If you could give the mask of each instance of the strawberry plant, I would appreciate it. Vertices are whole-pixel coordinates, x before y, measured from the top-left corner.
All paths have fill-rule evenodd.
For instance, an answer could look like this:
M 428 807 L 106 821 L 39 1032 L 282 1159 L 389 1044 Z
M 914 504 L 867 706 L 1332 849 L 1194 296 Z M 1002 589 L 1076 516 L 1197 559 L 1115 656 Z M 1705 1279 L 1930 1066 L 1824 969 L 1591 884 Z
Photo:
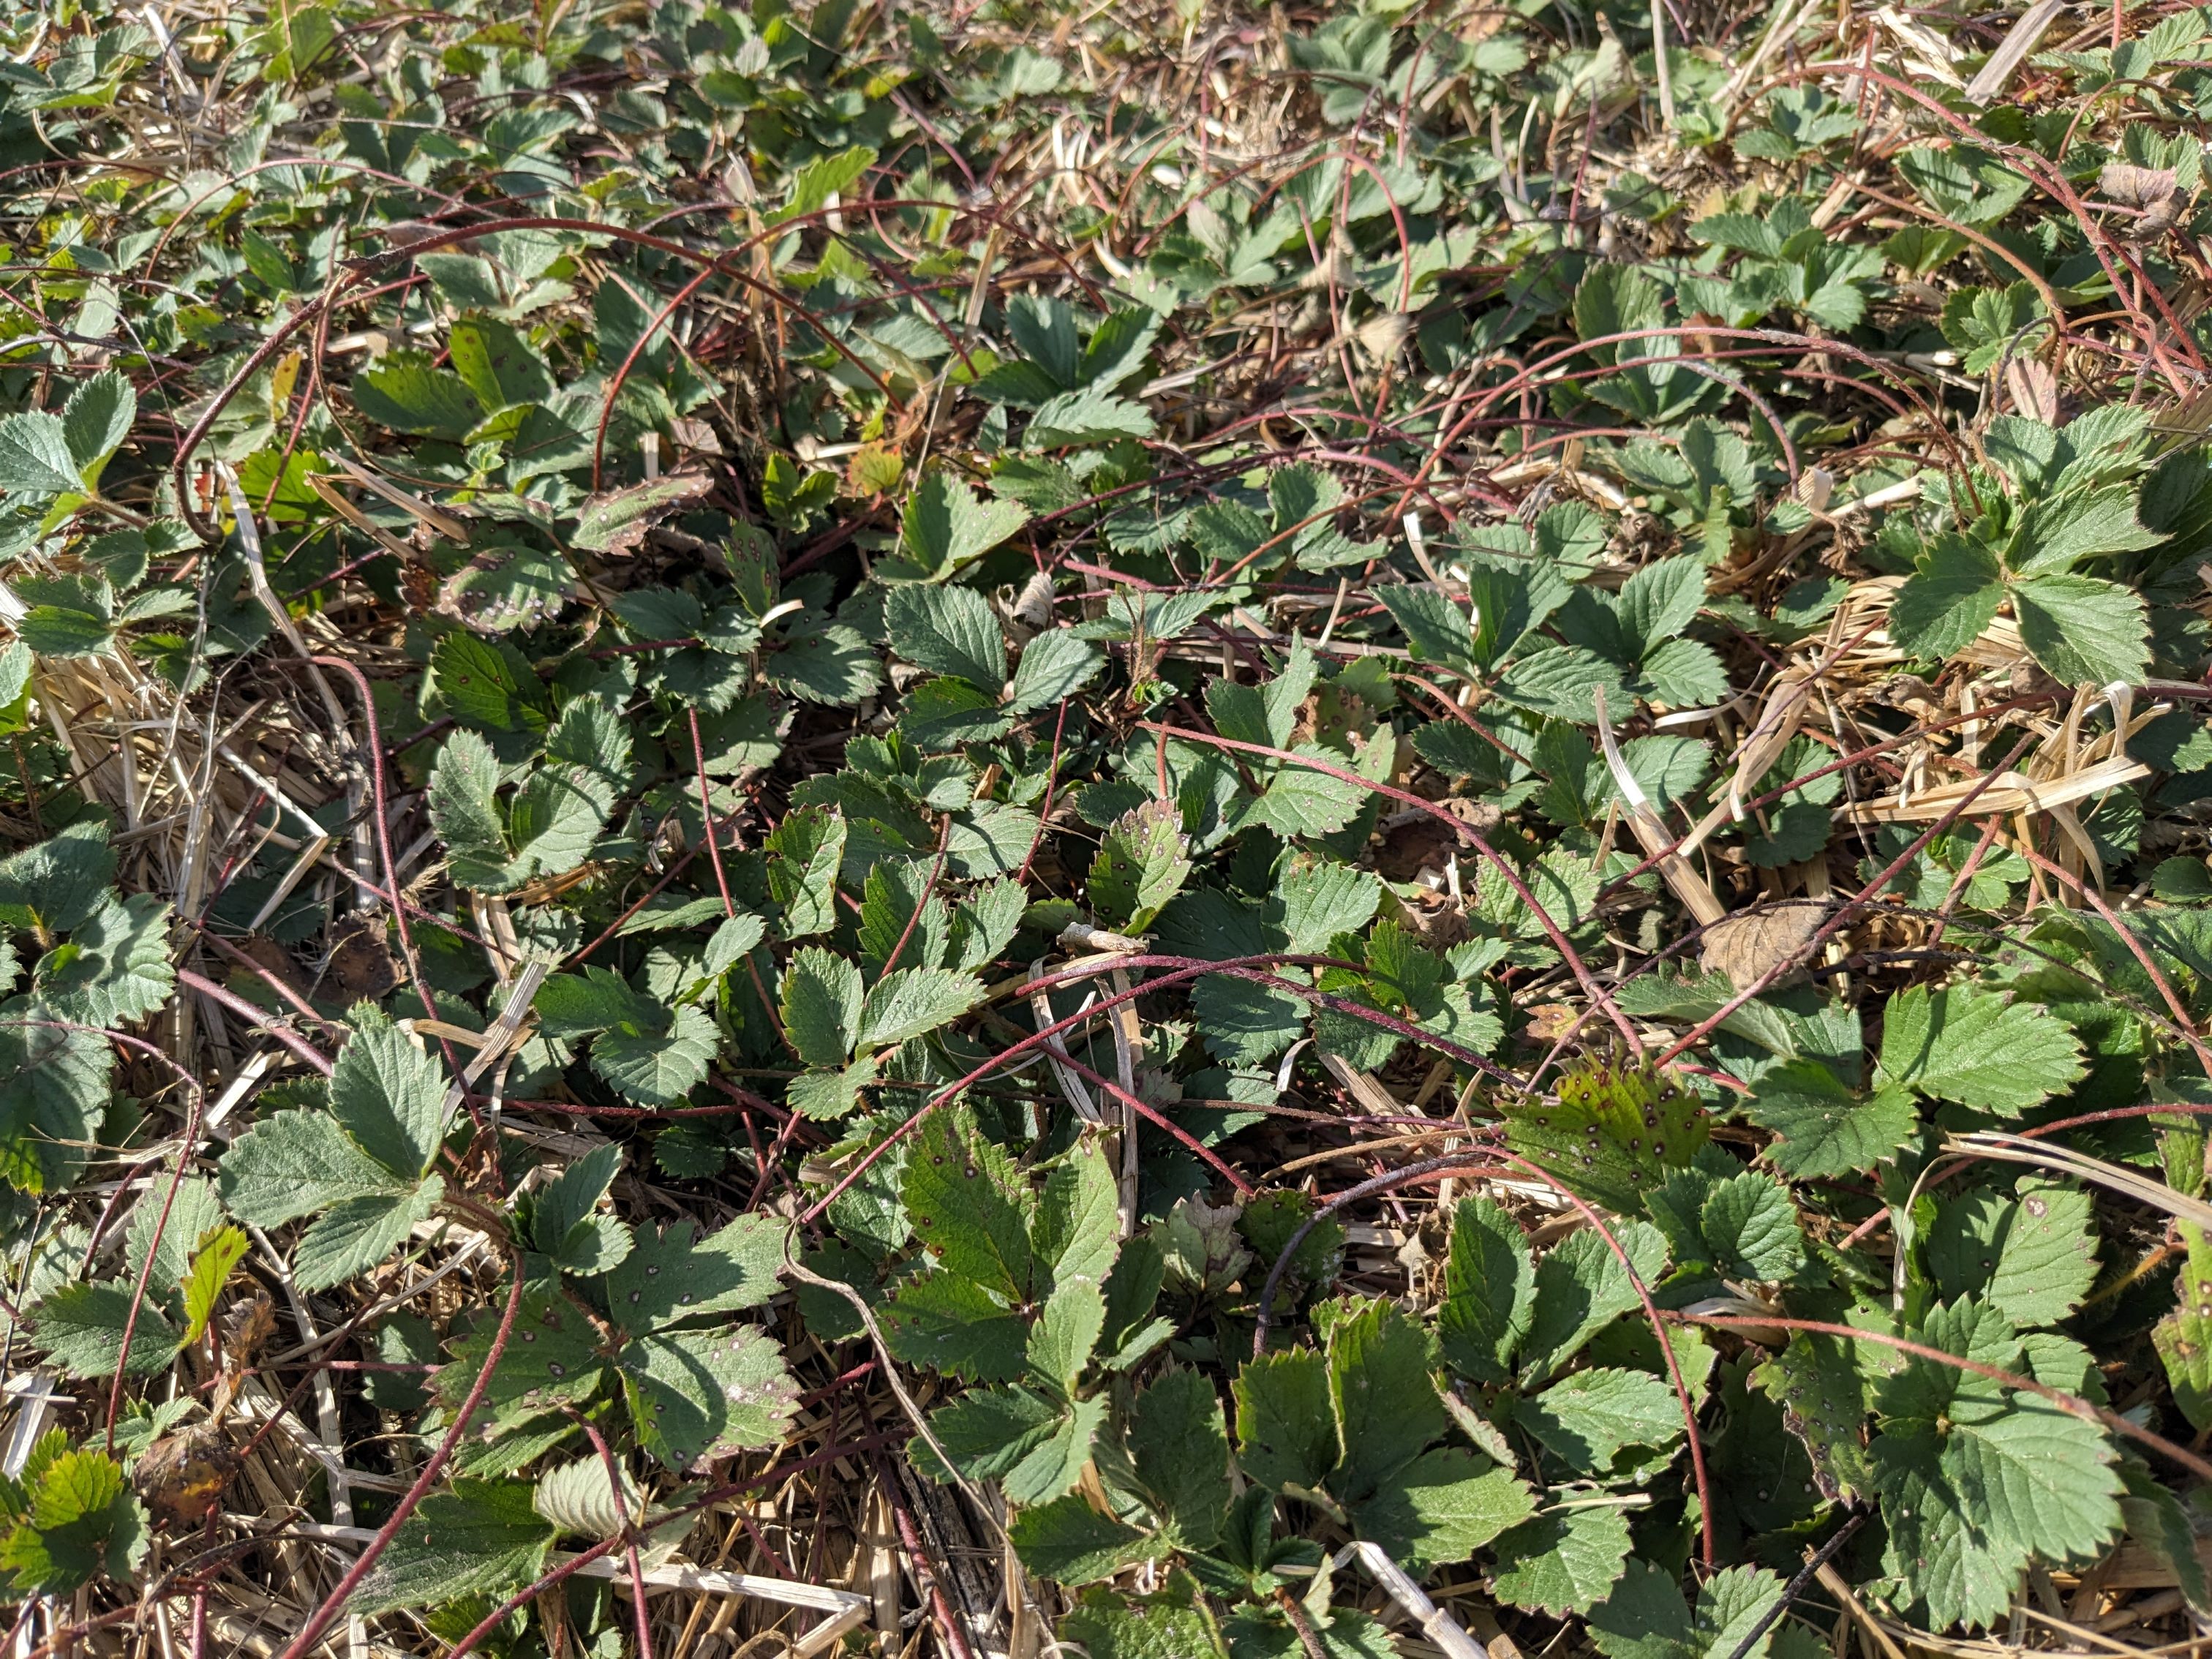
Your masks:
M 2005 1646 L 2177 1653 L 2201 1634 L 2212 1406 L 2212 842 L 2208 105 L 2212 9 L 1590 6 L 854 6 L 849 0 L 150 9 L 65 0 L 0 21 L 0 1312 L 11 1357 L 0 1450 L 0 1586 L 23 1659 L 134 1641 L 453 1655 L 731 1653 L 1772 1659 Z

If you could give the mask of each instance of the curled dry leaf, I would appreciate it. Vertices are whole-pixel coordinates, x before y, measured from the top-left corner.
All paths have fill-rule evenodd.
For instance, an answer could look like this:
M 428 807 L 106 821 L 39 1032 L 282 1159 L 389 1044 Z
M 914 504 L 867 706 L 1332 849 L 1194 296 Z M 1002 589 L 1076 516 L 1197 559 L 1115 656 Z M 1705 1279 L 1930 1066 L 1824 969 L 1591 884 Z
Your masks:
M 240 1458 L 219 1425 L 201 1423 L 157 1438 L 140 1458 L 132 1476 L 139 1497 L 157 1518 L 174 1532 L 187 1531 L 203 1525 L 222 1500 L 222 1493 L 240 1471 Z
M 1827 906 L 1814 901 L 1790 901 L 1729 915 L 1706 929 L 1701 945 L 1700 965 L 1710 972 L 1723 973 L 1740 991 L 1763 981 L 1785 984 L 1802 965 L 1801 958 L 1827 915 Z

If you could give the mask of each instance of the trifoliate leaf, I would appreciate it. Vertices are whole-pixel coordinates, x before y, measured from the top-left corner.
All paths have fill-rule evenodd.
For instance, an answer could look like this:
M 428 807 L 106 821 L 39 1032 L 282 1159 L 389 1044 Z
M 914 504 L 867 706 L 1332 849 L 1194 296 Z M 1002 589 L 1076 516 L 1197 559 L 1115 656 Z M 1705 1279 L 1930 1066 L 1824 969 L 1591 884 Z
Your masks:
M 1930 1361 L 1912 1358 L 1877 1391 L 1881 1431 L 1868 1449 L 1870 1474 L 1889 1532 L 1884 1561 L 1938 1624 L 1987 1625 L 2007 1611 L 2021 1573 L 2032 1560 L 2059 1561 L 2105 1549 L 2121 1525 L 2118 1455 L 2103 1431 L 2040 1399 Z M 1917 1338 L 1931 1346 L 2017 1367 L 2021 1351 L 2003 1340 L 2007 1328 L 1969 1302 L 1933 1309 Z
M 57 1370 L 70 1377 L 93 1378 L 111 1376 L 124 1358 L 124 1334 L 128 1322 L 131 1334 L 125 1375 L 147 1376 L 165 1370 L 175 1357 L 181 1338 L 152 1297 L 138 1302 L 136 1322 L 131 1322 L 135 1284 L 112 1282 L 67 1284 L 32 1309 L 33 1336 Z
M 849 961 L 820 947 L 806 946 L 794 952 L 787 968 L 781 988 L 781 1018 L 786 1036 L 800 1058 L 812 1066 L 838 1066 L 848 1056 L 859 1038 L 865 1005 L 860 969 Z
M 170 921 L 167 904 L 150 894 L 135 894 L 122 899 L 106 898 L 75 928 L 69 941 L 51 951 L 39 963 L 33 980 L 38 990 L 58 1015 L 97 1027 L 127 1025 L 149 1016 L 168 1000 L 176 981 L 167 935 Z
M 897 969 L 870 989 L 864 1001 L 859 1022 L 858 1046 L 884 1048 L 932 1031 L 973 1007 L 984 996 L 984 987 L 973 975 L 929 968 Z
M 681 1472 L 740 1450 L 778 1444 L 796 1406 L 799 1391 L 775 1341 L 757 1326 L 722 1330 L 684 1330 L 660 1333 L 633 1340 L 615 1358 L 644 1449 L 668 1468 Z
M 2085 575 L 2051 574 L 2023 578 L 2013 586 L 2010 597 L 2022 640 L 2037 661 L 2054 677 L 2069 684 L 2140 684 L 2149 663 L 2149 620 L 2142 597 L 2118 583 Z
M 1618 1213 L 1632 1216 L 1643 1207 L 1644 1194 L 1664 1179 L 1667 1170 L 1686 1164 L 1710 1137 L 1708 1117 L 1697 1099 L 1646 1066 L 1620 1066 L 1594 1060 L 1565 1073 L 1559 1081 L 1557 1105 L 1542 1102 L 1514 1105 L 1507 1115 L 1508 1144 L 1567 1188 Z
M 534 1507 L 532 1485 L 524 1480 L 486 1481 L 463 1477 L 423 1500 L 372 1570 L 350 1606 L 364 1615 L 404 1607 L 429 1607 L 472 1595 L 497 1595 L 537 1577 L 556 1534 L 554 1527 Z
M 1752 1095 L 1740 1108 L 1751 1121 L 1775 1133 L 1764 1155 L 1783 1173 L 1799 1179 L 1826 1178 L 1872 1168 L 1905 1145 L 1918 1126 L 1918 1114 L 1911 1096 L 1902 1087 L 1884 1087 L 1863 1098 L 1843 1085 L 1826 1065 L 1815 1060 L 1796 1058 L 1761 1072 Z
M 1940 325 L 1945 339 L 1963 354 L 1960 362 L 1966 374 L 1984 375 L 2008 354 L 2034 349 L 2035 340 L 2028 327 L 2043 314 L 2043 307 L 2033 285 L 2022 280 L 2007 289 L 1962 288 L 1954 290 L 1945 300 Z
M 121 1464 L 100 1450 L 62 1451 L 33 1474 L 26 1468 L 27 1491 L 17 1522 L 0 1540 L 0 1571 L 19 1593 L 64 1596 L 103 1575 L 127 1584 L 146 1554 L 150 1535 L 144 1510 L 129 1490 Z
M 1562 1515 L 1548 1515 L 1512 1528 L 1496 1540 L 1493 1554 L 1498 1564 L 1491 1583 L 1494 1595 L 1509 1604 L 1559 1617 L 1587 1612 L 1606 1596 L 1625 1570 L 1632 1540 L 1625 1514 L 1620 1509 L 1607 1506 L 1572 1510 Z
M 835 886 L 847 842 L 848 827 L 842 814 L 825 809 L 800 807 L 788 813 L 766 840 L 769 888 L 782 910 L 781 930 L 785 938 L 794 939 L 827 931 L 836 921 Z
M 1001 625 L 987 600 L 971 587 L 900 586 L 890 588 L 885 600 L 885 620 L 893 649 L 899 657 L 937 674 L 954 677 L 988 693 L 994 702 L 1007 678 L 1007 664 Z
M 2080 1042 L 2070 1029 L 2047 1010 L 1966 982 L 1934 991 L 1912 986 L 1891 999 L 1886 1012 L 1880 1066 L 1881 1077 L 1925 1095 L 2010 1116 L 2033 1107 L 2083 1077 Z
M 1504 1382 L 1514 1351 L 1529 1329 L 1534 1310 L 1534 1273 L 1526 1239 L 1518 1224 L 1500 1206 L 1486 1198 L 1463 1199 L 1454 1212 L 1443 1302 L 1437 1310 L 1437 1329 L 1443 1356 L 1455 1371 L 1479 1383 Z
M 2097 1239 L 2090 1197 L 2078 1188 L 2032 1178 L 2022 1182 L 2016 1197 L 1978 1188 L 1942 1203 L 1925 1245 L 1929 1269 L 1945 1301 L 1972 1294 L 1984 1297 L 2016 1326 L 2054 1325 L 2075 1311 L 2094 1282 L 2098 1273 Z
M 1622 1447 L 1666 1447 L 1682 1429 L 1682 1415 L 1677 1398 L 1668 1382 L 1647 1372 L 1604 1368 L 1577 1371 L 1521 1405 L 1515 1420 L 1570 1465 L 1585 1474 L 1605 1475 Z

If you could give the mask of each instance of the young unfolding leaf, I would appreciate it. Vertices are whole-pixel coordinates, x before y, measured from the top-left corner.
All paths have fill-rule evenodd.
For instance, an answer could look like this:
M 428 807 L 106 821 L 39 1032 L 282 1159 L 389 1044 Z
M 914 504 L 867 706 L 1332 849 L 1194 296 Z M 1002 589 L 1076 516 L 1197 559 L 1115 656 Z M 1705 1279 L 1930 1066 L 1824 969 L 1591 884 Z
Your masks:
M 218 1298 L 231 1273 L 247 1252 L 250 1243 L 245 1233 L 234 1227 L 225 1226 L 213 1230 L 204 1237 L 192 1259 L 191 1267 L 182 1280 L 182 1299 L 185 1323 L 180 1343 L 185 1346 L 198 1340 L 208 1327 Z
M 615 1218 L 593 1212 L 622 1164 L 622 1147 L 610 1142 L 590 1152 L 564 1170 L 538 1194 L 530 1216 L 531 1241 L 561 1271 L 582 1275 L 599 1273 L 618 1264 L 629 1252 L 632 1242 L 629 1230 Z
M 2212 1240 L 2202 1228 L 2185 1222 L 2177 1224 L 2186 1252 L 2177 1280 L 2177 1305 L 2154 1328 L 2152 1336 L 2177 1405 L 2190 1422 L 2201 1431 L 2212 1425 Z

